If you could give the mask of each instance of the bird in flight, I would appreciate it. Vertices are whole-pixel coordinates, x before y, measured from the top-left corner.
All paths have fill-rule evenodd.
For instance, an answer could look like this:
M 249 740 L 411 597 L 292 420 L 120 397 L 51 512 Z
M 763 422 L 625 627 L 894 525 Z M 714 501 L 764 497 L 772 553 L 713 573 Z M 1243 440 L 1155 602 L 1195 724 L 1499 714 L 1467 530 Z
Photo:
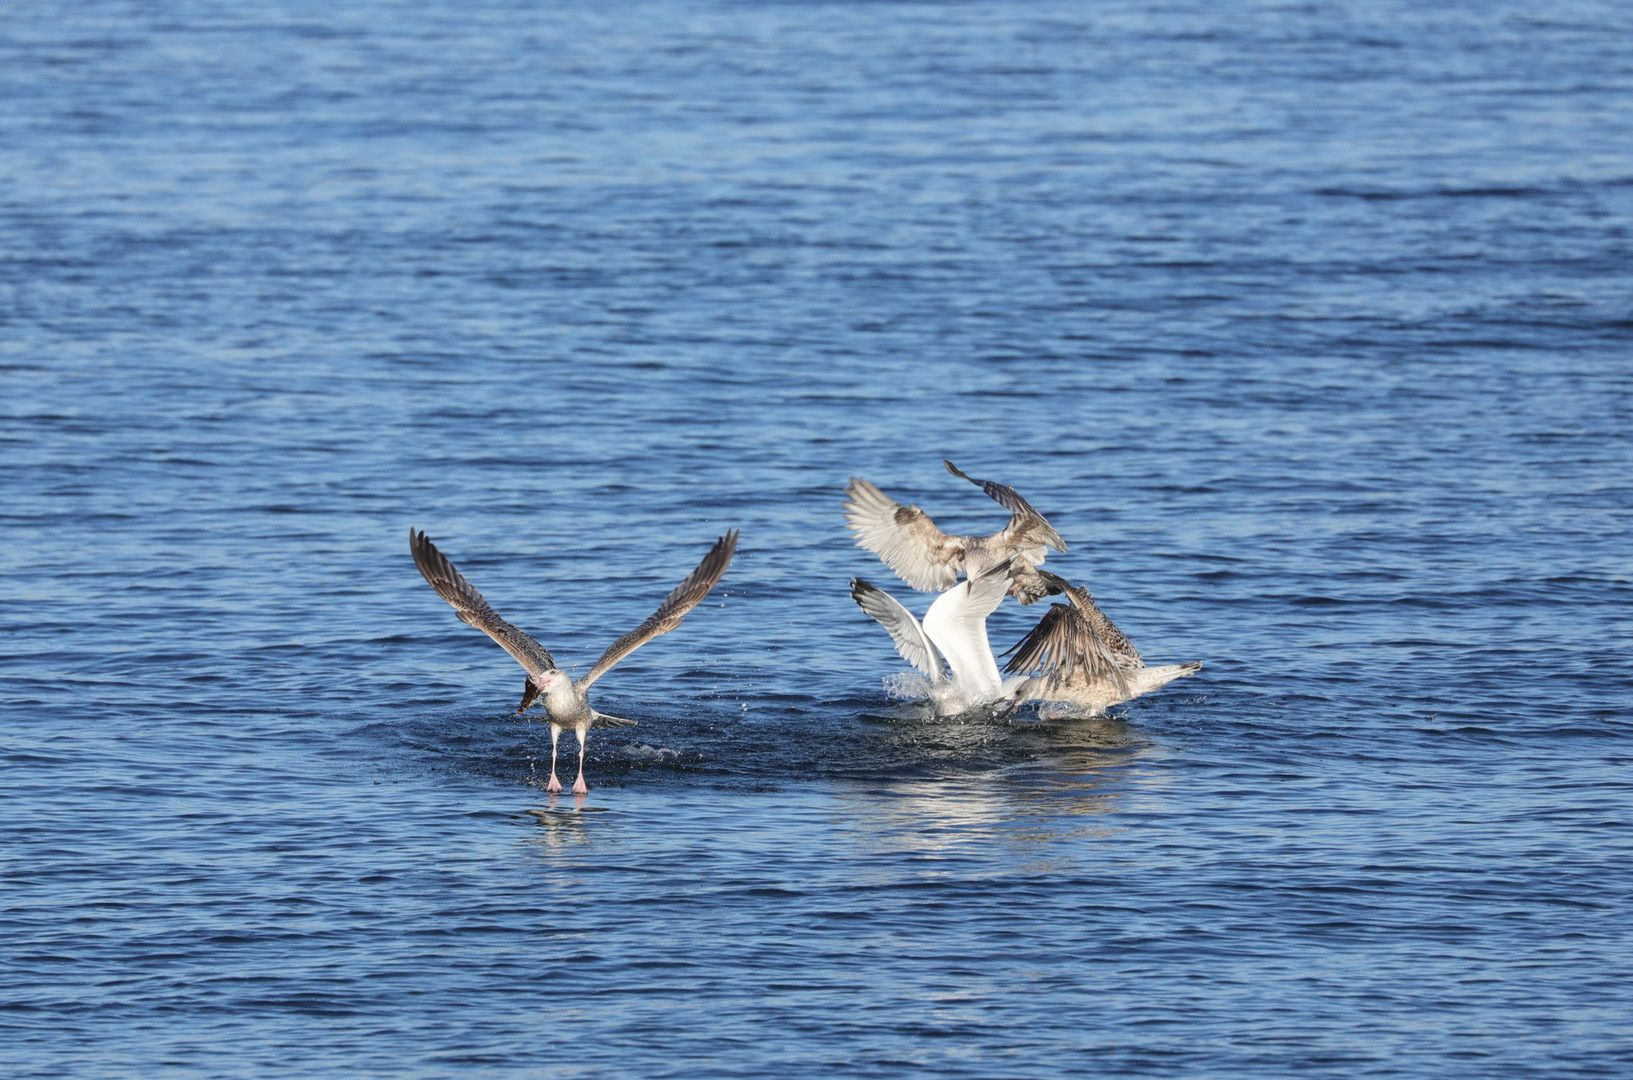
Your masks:
M 556 774 L 556 749 L 561 730 L 572 727 L 579 741 L 579 773 L 572 790 L 581 795 L 588 791 L 584 776 L 584 759 L 588 731 L 595 726 L 633 726 L 635 721 L 598 712 L 589 705 L 588 690 L 595 681 L 643 644 L 678 627 L 686 614 L 702 601 L 723 576 L 734 554 L 739 534 L 733 530 L 720 537 L 694 570 L 675 588 L 646 620 L 611 644 L 584 676 L 574 679 L 559 669 L 550 652 L 534 638 L 498 615 L 485 599 L 422 532 L 410 529 L 411 551 L 417 567 L 436 592 L 454 608 L 458 619 L 484 632 L 522 665 L 528 674 L 518 714 L 540 699 L 549 718 L 552 747 L 551 770 L 547 790 L 554 793 L 562 789 Z
M 1005 528 L 987 536 L 955 536 L 944 532 L 916 505 L 903 506 L 865 478 L 851 477 L 846 489 L 845 516 L 859 546 L 879 556 L 894 572 L 917 591 L 945 592 L 957 582 L 960 572 L 972 580 L 992 566 L 1013 558 L 1009 591 L 1023 604 L 1031 604 L 1048 594 L 1035 569 L 1044 562 L 1047 547 L 1065 553 L 1067 545 L 1050 523 L 1010 486 L 972 478 L 947 460 L 943 464 L 952 475 L 971 481 L 1013 515 Z

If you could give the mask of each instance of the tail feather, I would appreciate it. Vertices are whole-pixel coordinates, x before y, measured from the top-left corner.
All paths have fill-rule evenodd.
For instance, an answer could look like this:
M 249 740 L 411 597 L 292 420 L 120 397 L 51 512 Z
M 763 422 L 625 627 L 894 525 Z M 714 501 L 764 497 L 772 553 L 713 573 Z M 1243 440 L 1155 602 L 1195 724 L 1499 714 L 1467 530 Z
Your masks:
M 1122 673 L 1135 697 L 1151 692 L 1179 678 L 1194 674 L 1202 668 L 1202 661 L 1140 668 L 1127 670 Z
M 636 726 L 638 722 L 634 720 L 613 716 L 595 711 L 592 727 L 621 727 Z

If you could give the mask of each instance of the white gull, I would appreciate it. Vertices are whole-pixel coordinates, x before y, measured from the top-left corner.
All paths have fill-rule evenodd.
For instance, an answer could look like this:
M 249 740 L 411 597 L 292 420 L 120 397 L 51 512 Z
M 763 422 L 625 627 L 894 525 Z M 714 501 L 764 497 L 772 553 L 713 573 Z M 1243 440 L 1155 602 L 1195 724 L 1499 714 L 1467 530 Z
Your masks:
M 863 611 L 887 628 L 902 658 L 930 679 L 930 698 L 939 713 L 951 716 L 1005 698 L 1006 688 L 990 646 L 986 630 L 986 619 L 1000 604 L 1010 588 L 1008 559 L 943 592 L 931 605 L 922 622 L 894 597 L 861 578 L 853 578 L 851 595 Z

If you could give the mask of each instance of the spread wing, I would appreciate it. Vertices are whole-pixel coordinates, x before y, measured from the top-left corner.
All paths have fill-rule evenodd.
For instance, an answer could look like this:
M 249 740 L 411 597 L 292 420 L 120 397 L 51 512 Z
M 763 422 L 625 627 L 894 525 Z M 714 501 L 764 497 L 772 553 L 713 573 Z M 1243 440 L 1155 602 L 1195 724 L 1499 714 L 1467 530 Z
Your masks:
M 949 536 L 938 529 L 928 515 L 916 506 L 903 507 L 870 482 L 853 476 L 846 489 L 845 516 L 858 545 L 876 554 L 909 585 L 920 591 L 943 591 L 956 583 L 963 564 L 964 547 L 959 538 Z
M 896 599 L 863 579 L 851 578 L 851 595 L 864 612 L 877 621 L 890 633 L 900 655 L 912 666 L 938 683 L 944 677 L 941 658 L 916 618 Z
M 1003 669 L 1006 674 L 1017 674 L 1041 671 L 1053 671 L 1068 663 L 1073 651 L 1073 627 L 1067 622 L 1075 614 L 1069 605 L 1054 604 L 1050 606 L 1029 632 L 1014 646 L 1008 650 L 1009 659 Z
M 1005 673 L 1014 674 L 1040 671 L 1061 676 L 1078 673 L 1089 678 L 1113 682 L 1120 693 L 1128 694 L 1128 687 L 1121 667 L 1104 642 L 1074 606 L 1056 604 L 1051 606 L 1028 634 L 1009 651 L 1014 654 L 1004 667 Z
M 718 540 L 695 569 L 667 596 L 654 613 L 633 630 L 616 640 L 603 654 L 589 671 L 574 683 L 581 690 L 586 689 L 621 660 L 647 642 L 678 627 L 687 613 L 700 603 L 718 582 L 731 562 L 738 539 L 738 531 L 732 530 Z
M 1035 569 L 1032 575 L 1037 579 L 1040 595 L 1065 595 L 1115 658 L 1119 667 L 1126 670 L 1145 666 L 1142 658 L 1133 644 L 1098 607 L 1087 589 L 1071 584 L 1059 576 L 1048 571 Z
M 938 645 L 946 659 L 955 683 L 964 689 L 996 694 L 1000 691 L 1001 681 L 986 630 L 986 621 L 1008 593 L 1010 560 L 1005 560 L 943 593 L 931 606 L 924 619 L 924 632 Z
M 1047 545 L 1062 553 L 1067 550 L 1066 544 L 1053 527 L 1012 487 L 970 477 L 948 460 L 944 460 L 944 465 L 951 474 L 967 480 L 980 487 L 992 499 L 1011 512 L 1013 518 L 1005 531 L 1017 544 L 1029 541 Z M 1042 561 L 1041 557 L 1028 560 L 1035 563 Z
M 437 549 L 423 532 L 410 529 L 411 550 L 416 565 L 429 584 L 454 608 L 460 620 L 483 631 L 510 654 L 531 674 L 536 675 L 555 668 L 556 664 L 550 653 L 533 638 L 499 616 L 483 597 Z
M 1144 661 L 1132 643 L 1098 607 L 1089 593 L 1080 586 L 1068 586 L 1064 591 L 1073 606 L 1082 616 L 1088 625 L 1104 644 L 1121 669 L 1129 669 L 1145 667 Z

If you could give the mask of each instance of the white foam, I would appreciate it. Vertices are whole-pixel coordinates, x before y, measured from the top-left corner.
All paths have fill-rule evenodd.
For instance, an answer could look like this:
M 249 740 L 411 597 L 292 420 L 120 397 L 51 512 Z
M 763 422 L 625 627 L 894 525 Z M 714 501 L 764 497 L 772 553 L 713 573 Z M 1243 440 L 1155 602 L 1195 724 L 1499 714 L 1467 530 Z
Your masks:
M 894 700 L 918 700 L 928 697 L 931 683 L 927 678 L 916 672 L 899 672 L 884 677 L 882 681 L 886 695 Z

